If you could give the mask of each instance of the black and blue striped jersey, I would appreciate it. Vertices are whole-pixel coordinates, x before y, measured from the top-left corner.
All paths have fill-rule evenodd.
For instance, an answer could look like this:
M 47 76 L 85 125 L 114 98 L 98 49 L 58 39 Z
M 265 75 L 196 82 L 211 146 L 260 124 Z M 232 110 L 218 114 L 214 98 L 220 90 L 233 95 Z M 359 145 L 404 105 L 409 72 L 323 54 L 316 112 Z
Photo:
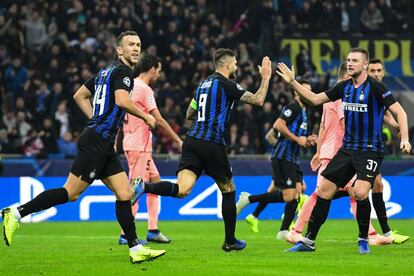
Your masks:
M 288 128 L 295 136 L 307 136 L 308 130 L 306 108 L 302 108 L 299 103 L 295 100 L 294 102 L 284 106 L 279 117 L 285 121 Z M 285 160 L 291 162 L 296 163 L 298 162 L 299 144 L 285 137 L 279 133 L 279 136 L 272 153 L 272 159 Z
M 380 153 L 384 153 L 384 145 L 382 135 L 382 129 L 383 117 L 386 109 L 396 102 L 392 93 L 384 84 L 369 76 L 357 89 L 353 84 L 352 79 L 338 83 L 325 93 L 331 101 L 342 99 L 342 107 L 344 112 L 345 126 L 345 131 L 342 148 L 347 149 L 361 151 L 372 151 Z
M 240 85 L 226 78 L 222 75 L 216 72 L 206 79 L 200 82 L 196 91 L 194 99 L 197 103 L 197 117 L 189 131 L 187 132 L 187 136 L 213 142 L 217 144 L 225 145 L 224 133 L 229 121 L 230 115 L 235 102 L 241 98 L 245 91 Z
M 85 127 L 92 129 L 103 137 L 103 138 L 113 142 L 119 128 L 122 124 L 125 112 L 116 105 L 115 100 L 115 91 L 121 89 L 130 92 L 133 85 L 132 70 L 120 61 L 117 62 L 102 69 L 95 75 L 86 81 L 85 85 L 92 94 L 93 98 L 92 104 L 93 108 L 93 115 Z

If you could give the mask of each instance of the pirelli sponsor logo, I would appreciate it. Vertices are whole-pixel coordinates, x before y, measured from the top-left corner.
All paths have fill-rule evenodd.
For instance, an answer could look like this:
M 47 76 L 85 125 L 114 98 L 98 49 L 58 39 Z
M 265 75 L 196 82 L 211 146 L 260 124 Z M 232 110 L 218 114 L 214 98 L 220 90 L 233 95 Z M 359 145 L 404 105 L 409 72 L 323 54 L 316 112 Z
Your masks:
M 344 102 L 343 101 L 342 106 L 343 111 L 363 112 L 368 112 L 368 108 L 367 104 L 352 103 Z

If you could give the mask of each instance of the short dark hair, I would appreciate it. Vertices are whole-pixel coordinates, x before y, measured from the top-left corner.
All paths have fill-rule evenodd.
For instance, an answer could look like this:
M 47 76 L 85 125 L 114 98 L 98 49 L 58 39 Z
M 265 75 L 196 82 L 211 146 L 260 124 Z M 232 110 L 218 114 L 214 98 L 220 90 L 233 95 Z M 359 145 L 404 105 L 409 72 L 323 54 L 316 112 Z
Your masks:
M 383 64 L 382 60 L 377 58 L 374 58 L 370 60 L 369 63 L 370 64 L 378 64 L 378 63 L 382 65 L 383 65 Z
M 215 50 L 213 54 L 213 63 L 215 67 L 222 64 L 220 64 L 222 59 L 225 57 L 229 56 L 230 57 L 235 57 L 235 56 L 234 52 L 230 49 L 226 48 L 220 48 L 216 50 Z
M 160 65 L 161 64 L 162 66 L 162 62 L 161 58 L 157 57 L 158 56 L 147 54 L 143 54 L 145 55 L 141 55 L 137 66 L 136 67 L 136 71 L 135 76 L 139 75 L 139 73 L 143 73 L 147 72 L 152 68 L 154 67 L 156 70 Z
M 346 62 L 342 62 L 338 68 L 337 74 L 338 80 L 339 80 L 343 79 L 347 72 L 347 66 Z
M 369 54 L 367 50 L 363 48 L 357 47 L 353 47 L 355 48 L 351 48 L 348 52 L 348 54 L 351 53 L 361 53 L 365 56 L 368 61 L 369 59 Z
M 138 36 L 138 33 L 134 31 L 128 30 L 129 31 L 125 31 L 120 34 L 116 39 L 116 46 L 120 46 L 121 43 L 123 38 L 126 36 L 130 35 L 134 36 Z

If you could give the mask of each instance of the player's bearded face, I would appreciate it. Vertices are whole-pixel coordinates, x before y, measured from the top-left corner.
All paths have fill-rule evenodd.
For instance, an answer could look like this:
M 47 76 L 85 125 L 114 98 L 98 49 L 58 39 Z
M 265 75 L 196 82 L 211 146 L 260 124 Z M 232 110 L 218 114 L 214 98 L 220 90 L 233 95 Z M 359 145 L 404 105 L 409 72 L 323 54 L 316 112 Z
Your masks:
M 367 67 L 368 62 L 363 54 L 358 52 L 353 52 L 348 54 L 347 61 L 347 74 L 352 77 L 356 77 L 360 75 Z
M 379 63 L 374 63 L 376 64 L 370 64 L 368 67 L 368 72 L 369 76 L 370 76 L 378 80 L 378 81 L 382 81 L 383 78 L 385 74 L 384 70 L 383 65 Z
M 151 82 L 155 82 L 160 76 L 160 73 L 162 69 L 162 64 L 161 66 L 160 62 L 157 68 L 154 68 L 154 72 L 152 78 L 151 77 Z
M 123 38 L 120 47 L 117 47 L 117 52 L 120 57 L 123 57 L 126 62 L 133 66 L 134 65 L 138 63 L 139 57 L 141 50 L 141 42 L 139 37 L 138 36 L 128 35 Z
M 237 66 L 236 64 L 237 62 L 235 58 L 233 58 L 229 63 L 229 78 L 231 79 L 235 79 L 236 77 Z

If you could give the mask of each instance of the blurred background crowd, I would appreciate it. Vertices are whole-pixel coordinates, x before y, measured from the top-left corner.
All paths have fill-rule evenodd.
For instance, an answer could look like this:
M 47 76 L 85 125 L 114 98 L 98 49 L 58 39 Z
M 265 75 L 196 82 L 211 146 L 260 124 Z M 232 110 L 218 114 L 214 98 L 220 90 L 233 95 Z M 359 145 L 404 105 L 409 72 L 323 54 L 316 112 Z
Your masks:
M 192 123 L 185 120 L 185 112 L 194 92 L 197 83 L 213 72 L 211 53 L 219 47 L 233 48 L 238 59 L 237 81 L 247 90 L 256 92 L 259 82 L 257 67 L 263 55 L 269 55 L 274 62 L 279 58 L 278 48 L 272 47 L 281 36 L 298 36 L 309 33 L 321 33 L 351 35 L 370 35 L 385 31 L 400 34 L 413 32 L 413 20 L 410 14 L 412 1 L 396 0 L 362 1 L 282 0 L 224 0 L 220 1 L 192 0 L 159 1 L 153 0 L 69 0 L 56 1 L 36 0 L 29 1 L 15 0 L 1 0 L 0 5 L 0 139 L 1 153 L 20 154 L 42 158 L 53 157 L 72 157 L 77 153 L 76 140 L 85 123 L 86 119 L 72 100 L 72 96 L 79 86 L 101 68 L 114 60 L 115 52 L 113 47 L 116 36 L 124 30 L 135 30 L 140 34 L 144 52 L 157 55 L 164 60 L 162 76 L 153 86 L 160 111 L 178 134 L 184 135 Z M 230 154 L 259 154 L 272 151 L 264 138 L 283 106 L 293 99 L 290 89 L 275 75 L 271 82 L 263 109 L 240 103 L 234 110 L 227 135 Z M 314 91 L 324 91 L 336 81 L 335 76 L 317 74 L 307 52 L 303 50 L 296 58 L 298 74 L 312 82 Z M 178 153 L 177 145 L 162 132 L 155 129 L 154 152 L 159 153 Z M 309 112 L 312 132 L 317 133 L 322 108 L 311 108 Z M 395 148 L 392 144 L 387 150 L 390 155 L 396 153 Z M 309 156 L 312 152 L 302 152 Z

